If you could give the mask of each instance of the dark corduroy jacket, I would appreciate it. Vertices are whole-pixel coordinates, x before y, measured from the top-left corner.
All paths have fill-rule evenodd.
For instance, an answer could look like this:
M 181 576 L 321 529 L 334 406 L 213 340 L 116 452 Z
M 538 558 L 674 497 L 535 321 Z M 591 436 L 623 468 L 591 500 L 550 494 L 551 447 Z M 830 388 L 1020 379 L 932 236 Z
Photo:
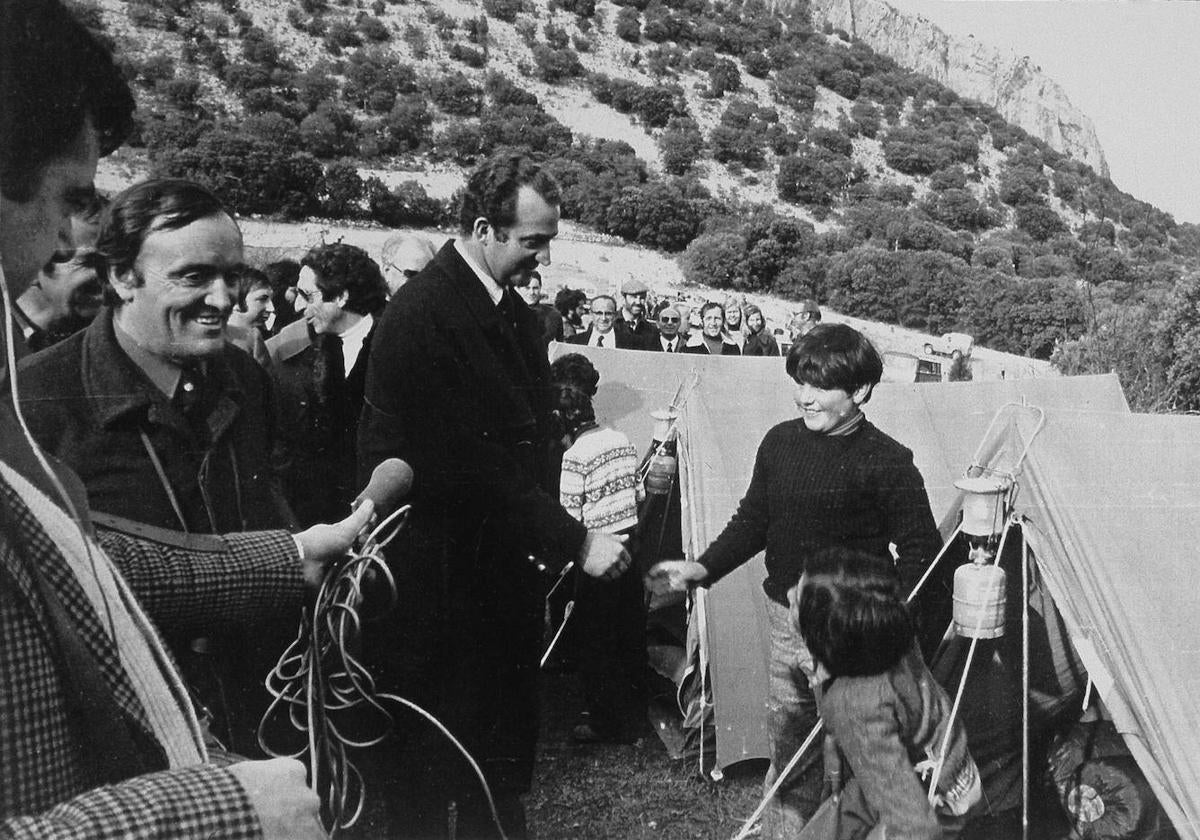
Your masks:
M 84 480 L 92 509 L 164 528 L 199 533 L 222 533 L 292 525 L 291 515 L 279 492 L 270 463 L 274 424 L 269 376 L 248 354 L 228 344 L 218 357 L 209 360 L 204 403 L 208 432 L 201 435 L 119 346 L 114 331 L 112 310 L 105 308 L 87 329 L 44 351 L 24 359 L 19 368 L 22 405 L 37 442 L 68 465 Z M 181 524 L 141 436 L 144 430 L 186 520 Z
M 906 583 L 912 583 L 941 547 L 941 539 L 931 512 L 922 477 L 915 466 L 910 451 L 866 421 L 849 436 L 830 436 L 809 431 L 801 418 L 779 424 L 769 430 L 759 447 L 749 488 L 728 525 L 698 560 L 710 570 L 706 586 L 765 549 L 768 576 L 763 586 L 768 597 L 786 606 L 788 589 L 796 584 L 810 554 L 826 546 L 843 546 L 889 557 L 889 542 L 897 545 L 899 574 Z

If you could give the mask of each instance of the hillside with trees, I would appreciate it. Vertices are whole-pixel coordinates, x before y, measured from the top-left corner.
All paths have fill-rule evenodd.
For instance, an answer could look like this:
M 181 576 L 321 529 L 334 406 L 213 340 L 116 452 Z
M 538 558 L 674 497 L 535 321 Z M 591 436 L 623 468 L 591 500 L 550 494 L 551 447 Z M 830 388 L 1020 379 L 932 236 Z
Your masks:
M 563 186 L 563 216 L 607 234 L 677 255 L 686 277 L 709 285 L 794 298 L 813 297 L 844 313 L 930 332 L 968 331 L 984 346 L 1053 361 L 1066 373 L 1117 371 L 1136 410 L 1200 411 L 1200 230 L 1117 189 L 1109 180 L 1006 122 L 993 110 L 905 69 L 832 27 L 815 28 L 803 3 L 783 16 L 757 0 L 306 0 L 285 4 L 249 0 L 72 0 L 81 17 L 112 44 L 139 97 L 138 130 L 122 160 L 138 171 L 193 178 L 211 187 L 241 213 L 280 217 L 370 220 L 391 227 L 448 224 L 450 202 L 413 180 L 388 179 L 387 173 L 466 167 L 500 148 L 517 149 L 546 161 Z

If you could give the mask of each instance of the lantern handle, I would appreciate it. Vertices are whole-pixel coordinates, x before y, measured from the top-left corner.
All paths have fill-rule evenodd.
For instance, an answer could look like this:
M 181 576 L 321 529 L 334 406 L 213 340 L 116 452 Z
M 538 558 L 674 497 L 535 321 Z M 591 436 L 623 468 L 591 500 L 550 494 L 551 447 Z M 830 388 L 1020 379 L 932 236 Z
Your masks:
M 984 433 L 966 471 L 968 476 L 973 469 L 1005 476 L 1014 482 L 1029 451 L 1033 442 L 1045 426 L 1045 411 L 1041 407 L 1031 405 L 1024 400 L 1020 402 L 1012 401 L 1003 405 L 997 410 Z M 984 447 L 994 429 L 1002 415 L 1006 414 L 1010 409 L 1025 409 L 1036 413 L 1037 423 L 1032 433 L 1026 442 L 1015 464 L 1008 471 L 1001 471 L 990 468 L 980 463 L 983 456 Z

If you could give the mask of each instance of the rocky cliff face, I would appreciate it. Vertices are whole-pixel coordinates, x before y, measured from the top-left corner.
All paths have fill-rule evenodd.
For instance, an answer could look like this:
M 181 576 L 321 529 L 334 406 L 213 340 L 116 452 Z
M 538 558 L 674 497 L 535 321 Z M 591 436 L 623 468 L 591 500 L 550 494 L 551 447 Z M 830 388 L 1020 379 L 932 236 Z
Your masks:
M 883 0 L 809 0 L 815 25 L 820 26 L 827 22 L 858 37 L 877 52 L 888 56 L 904 67 L 929 76 L 959 94 L 992 106 L 1010 122 L 1043 139 L 1050 146 L 1093 167 L 1101 175 L 1108 177 L 1108 168 L 1091 120 L 1071 103 L 1062 88 L 1025 57 L 1002 51 L 973 38 L 963 40 L 952 38 L 924 17 L 901 11 Z M 775 0 L 781 10 L 793 4 L 792 0 Z

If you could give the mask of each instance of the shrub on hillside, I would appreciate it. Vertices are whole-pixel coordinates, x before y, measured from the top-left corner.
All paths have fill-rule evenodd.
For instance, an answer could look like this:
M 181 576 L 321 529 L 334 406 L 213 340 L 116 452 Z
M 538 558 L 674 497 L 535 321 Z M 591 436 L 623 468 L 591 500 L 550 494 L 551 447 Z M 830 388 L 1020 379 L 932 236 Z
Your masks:
M 715 51 L 709 46 L 699 46 L 692 50 L 688 57 L 688 61 L 691 67 L 696 70 L 702 72 L 706 72 L 713 68 L 717 61 L 717 56 Z
M 569 44 L 569 35 L 565 29 L 557 25 L 552 21 L 547 21 L 543 28 L 543 34 L 547 45 L 553 49 L 559 50 L 567 48 Z
M 1001 175 L 999 183 L 999 194 L 1000 200 L 1014 207 L 1027 204 L 1044 203 L 1046 193 L 1049 187 L 1049 182 L 1039 166 L 1009 165 Z
M 315 197 L 323 174 L 322 168 L 312 155 L 282 150 L 273 143 L 227 128 L 219 128 L 205 133 L 193 147 L 162 151 L 154 160 L 154 170 L 157 175 L 194 180 L 212 191 L 238 213 L 278 214 L 288 218 L 303 218 L 314 214 L 318 208 Z
M 853 165 L 851 160 L 817 146 L 806 146 L 798 150 L 796 154 L 780 160 L 777 176 L 777 186 L 780 197 L 788 202 L 824 207 L 831 206 L 836 196 L 849 186 L 853 178 Z
M 738 92 L 742 86 L 740 72 L 736 64 L 726 58 L 719 58 L 709 70 L 709 95 L 718 99 L 728 92 Z
M 378 43 L 389 41 L 391 38 L 391 34 L 385 23 L 377 17 L 365 14 L 360 16 L 357 22 L 358 32 L 368 41 Z
M 505 146 L 545 155 L 557 154 L 569 147 L 572 139 L 571 131 L 540 108 L 531 106 L 503 106 L 487 108 L 481 117 L 480 128 L 485 154 Z
M 418 182 L 410 180 L 401 183 L 391 190 L 377 177 L 371 177 L 363 184 L 368 207 L 368 213 L 371 219 L 386 227 L 430 227 L 442 223 L 449 215 L 449 207 L 441 201 L 430 197 Z
M 1026 279 L 994 273 L 972 286 L 963 311 L 966 319 L 965 327 L 981 343 L 993 349 L 1025 355 L 1048 360 L 1058 343 L 1075 339 L 1083 334 L 1087 323 L 1085 302 L 1072 282 L 1054 279 Z
M 362 39 L 353 24 L 345 20 L 338 20 L 332 22 L 327 28 L 324 41 L 326 49 L 332 55 L 340 55 L 345 48 L 362 46 Z
M 481 89 L 473 84 L 463 73 L 457 72 L 434 79 L 429 85 L 430 98 L 439 109 L 448 114 L 463 116 L 478 116 L 482 95 Z
M 619 11 L 615 22 L 615 34 L 621 39 L 634 44 L 640 43 L 641 37 L 641 30 L 638 12 L 634 7 L 626 6 Z
M 556 49 L 543 44 L 535 44 L 532 50 L 533 57 L 538 69 L 539 76 L 544 81 L 550 84 L 556 84 L 565 79 L 582 76 L 584 69 L 577 56 L 572 49 Z
M 357 145 L 357 131 L 352 117 L 346 110 L 329 101 L 320 105 L 315 111 L 304 118 L 299 125 L 299 132 L 305 148 L 318 158 L 326 159 L 346 156 L 353 153 Z
M 319 187 L 320 212 L 326 217 L 353 219 L 363 216 L 362 200 L 365 196 L 365 186 L 353 160 L 343 160 L 329 164 L 326 168 Z
M 1016 212 L 1016 225 L 1018 229 L 1028 234 L 1036 241 L 1043 242 L 1058 234 L 1068 232 L 1067 226 L 1055 211 L 1043 204 L 1034 203 L 1018 205 Z
M 425 98 L 417 94 L 407 94 L 397 98 L 395 103 L 384 122 L 387 139 L 386 147 L 380 150 L 389 153 L 419 149 L 429 141 L 433 116 L 430 112 Z
M 965 230 L 978 231 L 994 226 L 997 220 L 988 209 L 978 201 L 970 191 L 965 189 L 947 189 L 939 192 L 931 191 L 921 205 L 922 209 L 934 220 L 956 230 Z
M 689 118 L 677 117 L 671 119 L 658 141 L 663 168 L 668 174 L 682 175 L 689 171 L 700 158 L 704 149 L 704 139 L 696 122 Z
M 746 282 L 745 259 L 746 242 L 740 234 L 732 232 L 702 233 L 690 243 L 678 260 L 685 278 L 689 283 L 709 285 L 718 288 L 741 288 Z
M 391 109 L 398 93 L 415 93 L 418 89 L 417 74 L 410 65 L 401 63 L 397 55 L 389 48 L 371 47 L 356 50 L 348 56 L 344 72 L 345 80 L 343 90 L 344 97 L 358 107 L 379 113 L 385 113 Z M 301 96 L 311 101 L 311 93 Z M 313 83 L 307 79 L 304 84 Z
M 481 68 L 485 66 L 486 62 L 486 58 L 483 52 L 460 43 L 455 43 L 450 45 L 447 52 L 449 57 L 466 65 L 473 68 Z
M 483 8 L 485 13 L 491 17 L 510 23 L 514 22 L 518 14 L 524 10 L 523 0 L 483 0 Z
M 769 74 L 772 66 L 769 58 L 762 52 L 754 51 L 744 55 L 742 61 L 746 72 L 757 78 L 766 78 Z
M 538 97 L 520 87 L 506 76 L 498 72 L 489 72 L 485 78 L 484 87 L 485 92 L 494 106 L 511 105 L 539 106 Z
M 809 131 L 807 135 L 808 141 L 817 146 L 824 148 L 837 155 L 848 158 L 852 155 L 853 147 L 851 139 L 842 132 L 835 129 L 819 127 Z
M 808 70 L 801 66 L 793 65 L 777 72 L 771 84 L 771 92 L 775 100 L 800 112 L 811 111 L 816 101 L 816 80 Z
M 436 138 L 430 152 L 431 156 L 435 159 L 449 160 L 463 166 L 470 166 L 483 156 L 484 143 L 480 125 L 473 123 L 453 120 Z

